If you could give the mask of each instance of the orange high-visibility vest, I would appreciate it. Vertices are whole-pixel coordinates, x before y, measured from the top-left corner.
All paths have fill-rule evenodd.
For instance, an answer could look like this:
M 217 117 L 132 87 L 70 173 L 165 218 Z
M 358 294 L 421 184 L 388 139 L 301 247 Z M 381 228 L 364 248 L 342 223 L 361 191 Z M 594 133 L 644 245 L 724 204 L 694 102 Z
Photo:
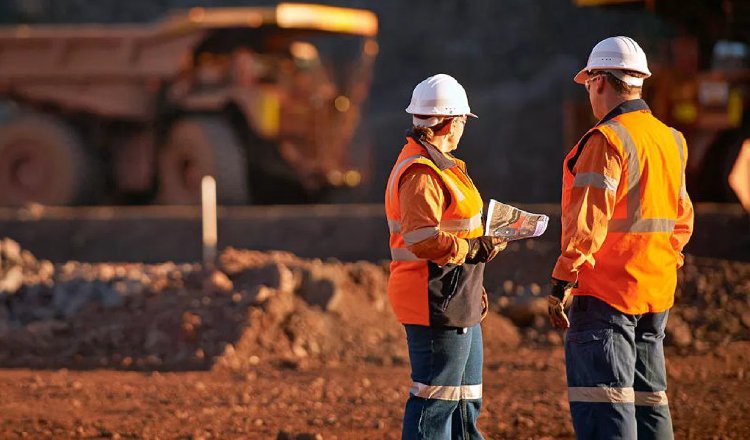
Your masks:
M 608 223 L 607 235 L 601 247 L 594 255 L 595 267 L 587 263 L 579 269 L 577 288 L 573 289 L 573 295 L 589 295 L 599 298 L 624 313 L 635 314 L 664 311 L 673 305 L 679 254 L 669 242 L 678 214 L 678 200 L 686 195 L 684 173 L 687 156 L 686 144 L 681 133 L 663 124 L 645 108 L 620 114 L 590 129 L 602 133 L 610 145 L 618 151 L 623 160 L 620 182 L 602 182 L 607 186 L 616 187 L 613 216 Z M 563 216 L 569 207 L 570 194 L 577 178 L 568 165 L 582 147 L 580 142 L 571 151 L 564 161 L 562 206 Z
M 441 268 L 443 276 L 449 270 L 453 270 L 449 277 L 472 277 L 472 281 L 456 279 L 448 288 L 454 290 L 447 292 L 441 287 L 442 292 L 430 292 L 430 281 L 437 276 L 437 264 L 419 258 L 408 249 L 407 242 L 415 243 L 434 235 L 438 230 L 448 232 L 462 238 L 473 238 L 483 235 L 482 214 L 483 203 L 480 194 L 469 177 L 463 170 L 464 163 L 454 158 L 457 165 L 446 169 L 441 169 L 430 158 L 426 148 L 413 138 L 409 137 L 398 158 L 388 180 L 385 197 L 386 214 L 390 233 L 391 269 L 388 285 L 388 295 L 397 319 L 403 324 L 440 325 L 460 327 L 469 327 L 479 322 L 481 317 L 481 287 L 483 264 L 466 264 L 459 268 Z M 427 165 L 441 178 L 448 193 L 449 203 L 442 216 L 439 226 L 410 231 L 405 238 L 401 231 L 401 207 L 399 201 L 399 184 L 401 177 L 410 167 L 417 164 Z M 458 317 L 450 311 L 449 302 L 455 302 L 457 307 L 472 309 L 456 312 L 469 315 Z

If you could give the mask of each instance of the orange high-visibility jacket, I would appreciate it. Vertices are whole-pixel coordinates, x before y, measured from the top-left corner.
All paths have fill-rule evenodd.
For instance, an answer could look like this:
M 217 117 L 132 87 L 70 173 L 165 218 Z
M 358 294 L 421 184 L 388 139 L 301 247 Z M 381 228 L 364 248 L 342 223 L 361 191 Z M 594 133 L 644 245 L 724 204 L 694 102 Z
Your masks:
M 606 225 L 606 234 L 600 247 L 579 267 L 567 267 L 570 263 L 560 259 L 553 272 L 553 277 L 573 281 L 568 274 L 577 274 L 577 287 L 573 289 L 573 295 L 589 295 L 599 298 L 624 313 L 633 314 L 664 311 L 673 305 L 676 285 L 676 270 L 682 263 L 681 251 L 692 230 L 692 209 L 685 187 L 686 143 L 681 133 L 665 125 L 653 116 L 642 99 L 624 102 L 587 133 L 565 158 L 563 172 L 562 217 L 565 225 L 575 225 L 578 212 L 570 212 L 573 197 L 585 197 L 585 192 L 574 192 L 575 188 L 592 187 L 614 192 L 614 206 L 611 217 Z M 590 134 L 600 132 L 622 161 L 621 175 L 616 177 L 587 173 L 573 174 L 573 165 Z M 569 243 L 570 239 L 564 226 L 562 241 L 564 249 Z M 681 233 L 687 231 L 687 237 L 675 238 L 675 225 Z M 684 206 L 689 206 L 689 216 L 684 215 Z
M 413 137 L 408 137 L 388 180 L 385 197 L 386 214 L 390 233 L 391 271 L 388 283 L 388 296 L 397 318 L 401 323 L 430 326 L 469 327 L 480 321 L 482 310 L 482 293 L 483 263 L 439 266 L 432 261 L 420 259 L 409 250 L 407 246 L 433 236 L 438 230 L 450 233 L 462 238 L 473 238 L 483 235 L 482 216 L 483 203 L 479 192 L 465 172 L 463 162 L 453 158 L 452 166 L 440 166 L 433 161 L 426 147 Z M 401 177 L 412 166 L 418 164 L 428 166 L 441 178 L 448 193 L 446 198 L 449 202 L 437 227 L 427 228 L 401 233 L 401 206 L 399 200 L 399 184 Z

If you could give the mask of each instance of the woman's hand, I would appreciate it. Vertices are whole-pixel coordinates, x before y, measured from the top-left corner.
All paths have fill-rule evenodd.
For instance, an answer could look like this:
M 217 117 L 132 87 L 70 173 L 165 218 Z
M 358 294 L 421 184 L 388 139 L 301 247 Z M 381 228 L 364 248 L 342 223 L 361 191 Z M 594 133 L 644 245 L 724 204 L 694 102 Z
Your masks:
M 507 241 L 504 238 L 488 236 L 483 236 L 478 238 L 468 239 L 467 241 L 469 245 L 469 250 L 465 259 L 465 263 L 474 264 L 481 263 L 485 263 L 492 260 L 500 251 L 504 250 L 507 245 Z

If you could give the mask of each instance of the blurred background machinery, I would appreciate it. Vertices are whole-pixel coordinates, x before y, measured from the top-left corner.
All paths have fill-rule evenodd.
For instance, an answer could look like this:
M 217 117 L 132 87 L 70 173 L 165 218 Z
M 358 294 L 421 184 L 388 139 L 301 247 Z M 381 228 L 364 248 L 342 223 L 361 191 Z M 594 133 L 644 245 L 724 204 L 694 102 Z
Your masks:
M 1 176 L 13 176 L 15 187 L 40 187 L 64 197 L 12 197 L 0 186 L 0 204 L 17 205 L 33 199 L 50 205 L 193 203 L 196 175 L 216 169 L 210 160 L 232 148 L 176 147 L 186 139 L 205 147 L 203 132 L 242 146 L 239 161 L 248 160 L 246 169 L 222 158 L 220 164 L 233 164 L 218 177 L 221 203 L 279 204 L 321 202 L 382 203 L 383 189 L 409 121 L 403 110 L 415 85 L 427 76 L 442 71 L 461 80 L 480 119 L 470 122 L 458 151 L 485 197 L 516 203 L 558 203 L 562 156 L 593 123 L 584 89 L 570 81 L 595 43 L 610 35 L 628 35 L 636 39 L 648 54 L 654 77 L 646 82 L 646 98 L 657 116 L 686 133 L 690 146 L 689 191 L 699 201 L 736 203 L 748 186 L 748 148 L 741 147 L 747 132 L 747 2 L 735 0 L 533 0 L 410 0 L 316 0 L 332 9 L 316 6 L 303 16 L 337 26 L 323 29 L 309 22 L 286 28 L 277 23 L 279 8 L 264 0 L 99 0 L 13 0 L 0 2 L 0 22 L 15 26 L 3 27 L 0 51 L 0 125 L 30 112 L 33 118 L 75 134 L 86 155 L 76 161 L 95 164 L 74 183 L 49 185 L 54 176 L 36 170 L 32 156 L 9 161 L 0 156 Z M 83 76 L 83 69 L 103 71 L 108 64 L 119 76 Z M 22 63 L 28 74 L 7 79 L 6 69 L 18 73 Z M 248 181 L 244 191 L 221 182 Z M 42 83 L 41 78 L 51 68 L 57 79 Z M 59 32 L 54 38 L 34 38 L 55 29 Z M 35 152 L 21 141 L 12 149 Z M 71 63 L 92 60 L 73 71 Z M 533 176 L 533 185 L 517 185 Z M 145 56 L 156 57 L 148 68 Z
M 201 176 L 209 174 L 216 176 L 220 204 L 313 202 L 321 200 L 329 188 L 357 186 L 361 173 L 350 168 L 348 151 L 360 116 L 360 108 L 368 94 L 373 63 L 377 52 L 377 17 L 370 11 L 319 5 L 283 3 L 273 7 L 223 8 L 194 8 L 172 14 L 153 24 L 16 25 L 0 28 L 0 95 L 5 113 L 0 130 L 0 205 L 13 206 L 34 202 L 51 205 L 156 203 L 165 204 L 191 204 L 199 202 Z
M 695 202 L 740 202 L 750 212 L 750 1 L 736 0 L 575 0 L 578 6 L 600 6 L 614 8 L 646 9 L 672 23 L 675 28 L 674 36 L 666 41 L 665 56 L 655 60 L 652 70 L 655 75 L 645 83 L 644 95 L 656 116 L 685 134 L 689 149 L 687 176 L 688 191 Z M 581 107 L 577 111 L 578 117 L 571 118 L 570 135 L 576 136 L 583 126 L 592 124 Z

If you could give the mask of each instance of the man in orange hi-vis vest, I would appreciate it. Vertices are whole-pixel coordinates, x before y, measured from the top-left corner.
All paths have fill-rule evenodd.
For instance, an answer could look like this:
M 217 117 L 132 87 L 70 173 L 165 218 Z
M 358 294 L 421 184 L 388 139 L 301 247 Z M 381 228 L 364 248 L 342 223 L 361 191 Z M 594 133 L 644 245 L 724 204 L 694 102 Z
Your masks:
M 665 125 L 652 115 L 646 103 L 641 98 L 642 81 L 650 75 L 645 53 L 632 38 L 619 36 L 605 39 L 593 48 L 586 67 L 575 76 L 575 82 L 586 86 L 594 115 L 601 120 L 585 134 L 564 160 L 562 202 L 562 252 L 552 272 L 552 291 L 548 298 L 550 320 L 555 327 L 568 329 L 565 339 L 565 351 L 569 401 L 574 428 L 579 439 L 672 439 L 673 433 L 667 397 L 663 338 L 669 310 L 673 304 L 677 269 L 683 265 L 682 249 L 692 235 L 693 211 L 685 186 L 686 143 L 682 133 Z M 568 319 L 563 307 L 572 292 L 573 297 Z
M 388 295 L 396 317 L 405 327 L 411 370 L 412 383 L 404 414 L 402 439 L 483 439 L 476 422 L 481 408 L 483 351 L 480 322 L 487 309 L 483 288 L 484 265 L 506 246 L 503 239 L 483 236 L 482 215 L 483 202 L 479 192 L 469 177 L 465 163 L 453 155 L 463 134 L 467 118 L 473 117 L 464 88 L 451 76 L 438 73 L 416 85 L 406 112 L 411 115 L 411 128 L 388 180 L 385 197 L 386 214 L 390 231 L 391 271 L 388 283 Z

